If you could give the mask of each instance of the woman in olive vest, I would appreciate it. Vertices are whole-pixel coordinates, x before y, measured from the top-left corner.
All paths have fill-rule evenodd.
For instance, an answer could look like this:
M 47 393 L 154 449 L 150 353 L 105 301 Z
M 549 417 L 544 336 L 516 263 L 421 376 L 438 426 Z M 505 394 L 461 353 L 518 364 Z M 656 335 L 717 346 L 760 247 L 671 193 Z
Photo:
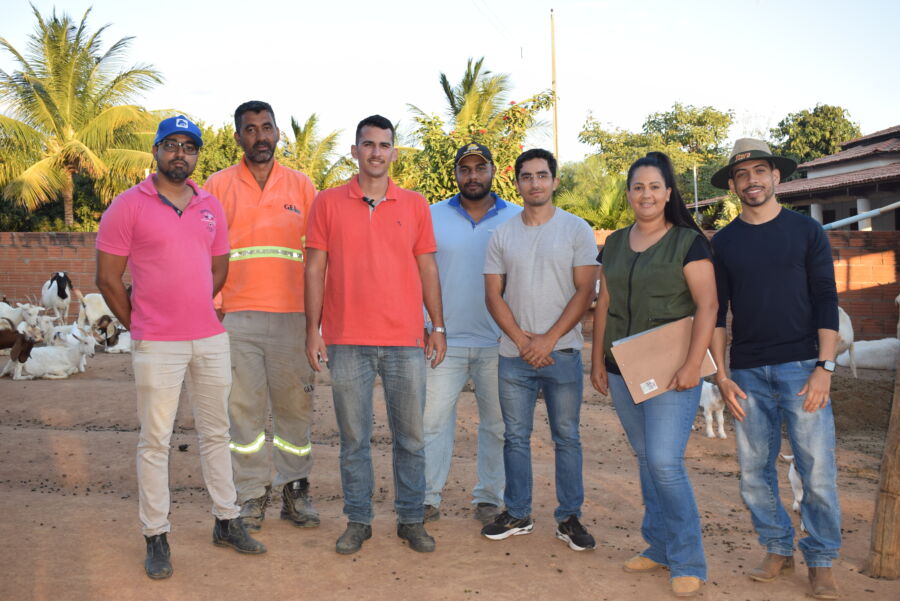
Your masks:
M 638 461 L 645 510 L 641 532 L 649 547 L 623 565 L 626 572 L 648 572 L 665 567 L 671 571 L 671 587 L 676 596 L 693 596 L 708 576 L 698 511 L 684 463 L 684 452 L 699 404 L 701 363 L 709 345 L 716 320 L 717 300 L 710 246 L 683 203 L 668 156 L 653 151 L 631 165 L 627 179 L 627 196 L 635 216 L 635 223 L 611 234 L 597 260 L 602 263 L 601 288 L 594 319 L 591 381 L 594 387 L 603 394 L 609 393 Z M 679 369 L 665 393 L 635 405 L 610 352 L 611 342 L 691 315 L 694 319 L 687 360 Z

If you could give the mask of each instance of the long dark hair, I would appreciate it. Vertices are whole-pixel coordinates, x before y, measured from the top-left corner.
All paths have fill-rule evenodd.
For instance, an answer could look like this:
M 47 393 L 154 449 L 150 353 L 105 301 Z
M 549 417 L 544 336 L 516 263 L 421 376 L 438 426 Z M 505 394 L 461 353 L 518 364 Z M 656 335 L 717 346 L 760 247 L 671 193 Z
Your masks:
M 641 158 L 637 160 L 630 166 L 627 174 L 626 187 L 629 189 L 635 171 L 641 167 L 656 167 L 664 177 L 665 186 L 672 191 L 664 209 L 664 216 L 666 220 L 674 225 L 693 229 L 701 235 L 704 241 L 708 242 L 707 237 L 697 224 L 685 205 L 676 183 L 675 174 L 671 161 L 666 154 L 656 151 L 651 151 Z

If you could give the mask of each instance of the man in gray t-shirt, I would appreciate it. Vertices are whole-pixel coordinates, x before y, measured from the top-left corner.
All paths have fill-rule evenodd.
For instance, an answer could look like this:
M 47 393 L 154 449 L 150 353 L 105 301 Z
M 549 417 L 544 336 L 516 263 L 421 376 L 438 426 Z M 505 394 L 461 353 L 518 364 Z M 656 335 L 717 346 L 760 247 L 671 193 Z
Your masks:
M 532 149 L 519 156 L 515 163 L 516 184 L 525 204 L 523 212 L 497 228 L 489 244 L 484 267 L 486 304 L 502 331 L 499 364 L 499 395 L 504 424 L 505 511 L 482 529 L 482 535 L 495 540 L 532 532 L 531 503 L 532 496 L 531 435 L 538 391 L 543 389 L 556 455 L 556 490 L 559 504 L 553 515 L 559 524 L 555 535 L 577 551 L 595 548 L 595 541 L 579 521 L 583 501 L 582 454 L 579 431 L 583 384 L 580 322 L 593 297 L 597 273 L 595 236 L 587 222 L 552 205 L 552 195 L 558 184 L 556 159 L 544 149 Z

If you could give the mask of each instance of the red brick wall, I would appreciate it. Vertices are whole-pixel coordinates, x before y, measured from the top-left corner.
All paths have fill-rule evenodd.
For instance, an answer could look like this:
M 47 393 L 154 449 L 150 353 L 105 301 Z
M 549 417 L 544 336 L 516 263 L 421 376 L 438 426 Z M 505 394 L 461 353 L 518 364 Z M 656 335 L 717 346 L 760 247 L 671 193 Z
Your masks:
M 20 233 L 0 232 L 0 297 L 4 296 L 11 302 L 25 302 L 30 297 L 40 302 L 41 287 L 55 271 L 67 272 L 74 285 L 85 294 L 98 291 L 94 283 L 95 269 L 95 233 Z M 70 306 L 70 322 L 77 315 L 78 305 L 74 301 Z
M 828 235 L 832 246 L 837 287 L 842 308 L 849 314 L 853 323 L 855 338 L 861 340 L 882 338 L 897 335 L 898 308 L 894 301 L 900 293 L 900 284 L 898 280 L 898 255 L 900 251 L 900 232 L 829 231 Z
M 856 339 L 875 339 L 895 335 L 898 316 L 894 300 L 900 292 L 897 257 L 900 252 L 900 232 L 844 232 L 828 232 L 833 250 L 837 285 L 842 306 L 852 318 Z M 95 255 L 94 244 L 96 233 L 18 233 L 0 232 L 0 297 L 5 296 L 12 302 L 24 302 L 29 295 L 39 298 L 41 285 L 56 271 L 66 271 L 75 285 L 85 294 L 97 291 L 94 283 Z M 610 232 L 597 231 L 598 245 L 603 243 Z M 70 316 L 77 314 L 77 305 L 70 306 Z
M 900 251 L 900 232 L 829 231 L 828 235 L 832 247 L 837 287 L 841 306 L 848 314 L 853 322 L 855 339 L 866 340 L 895 336 L 897 332 L 898 308 L 894 301 L 900 293 L 900 284 L 898 280 L 898 255 Z M 598 245 L 602 245 L 611 232 L 606 230 L 594 231 Z M 714 232 L 706 232 L 711 236 Z

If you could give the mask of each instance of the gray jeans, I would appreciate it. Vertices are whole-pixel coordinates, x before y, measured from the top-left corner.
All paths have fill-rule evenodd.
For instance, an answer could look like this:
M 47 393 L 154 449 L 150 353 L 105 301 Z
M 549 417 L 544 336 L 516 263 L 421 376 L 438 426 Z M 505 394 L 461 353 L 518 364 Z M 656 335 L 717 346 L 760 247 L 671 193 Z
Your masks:
M 309 477 L 313 461 L 310 431 L 313 409 L 314 374 L 305 358 L 305 315 L 301 313 L 274 313 L 251 311 L 227 313 L 223 322 L 230 335 L 233 384 L 228 404 L 231 423 L 231 447 L 234 478 L 239 503 L 263 495 L 267 486 L 279 486 L 297 479 Z M 272 446 L 266 445 L 266 431 L 270 410 L 272 418 Z M 274 458 L 275 477 L 272 481 L 272 454 Z

